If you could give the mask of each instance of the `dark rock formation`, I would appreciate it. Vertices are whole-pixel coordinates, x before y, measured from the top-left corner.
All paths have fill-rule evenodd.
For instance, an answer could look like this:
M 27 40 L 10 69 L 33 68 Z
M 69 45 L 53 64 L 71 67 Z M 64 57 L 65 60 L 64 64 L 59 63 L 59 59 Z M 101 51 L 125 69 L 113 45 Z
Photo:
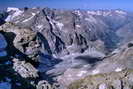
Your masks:
M 5 19 L 7 18 L 8 14 L 6 11 L 0 11 L 0 25 L 1 25 L 5 23 Z

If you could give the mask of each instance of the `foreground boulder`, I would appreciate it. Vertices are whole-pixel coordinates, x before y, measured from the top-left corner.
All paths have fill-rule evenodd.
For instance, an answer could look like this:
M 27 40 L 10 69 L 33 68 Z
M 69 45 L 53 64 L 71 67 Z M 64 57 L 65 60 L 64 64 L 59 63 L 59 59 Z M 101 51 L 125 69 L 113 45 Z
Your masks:
M 33 68 L 35 67 L 33 66 L 29 63 L 25 63 L 25 61 L 20 61 L 17 59 L 13 59 L 13 63 L 14 61 L 13 65 L 13 69 L 18 73 L 24 78 L 34 78 L 34 79 L 38 77 L 39 77 L 37 69 Z
M 8 46 L 8 52 L 10 56 L 14 56 L 19 57 L 22 59 L 27 59 L 25 60 L 31 59 L 28 61 L 32 60 L 33 61 L 37 61 L 38 59 L 40 48 L 40 45 L 37 39 L 38 39 L 37 36 L 36 32 L 35 32 L 28 28 L 20 28 L 20 27 L 10 23 L 5 23 L 7 24 L 2 25 L 0 29 L 2 31 L 3 31 L 9 45 Z
M 60 88 L 58 84 L 54 83 L 56 84 L 50 85 L 47 81 L 43 80 L 41 81 L 39 81 L 36 87 L 38 89 L 62 89 L 62 88 Z M 66 89 L 64 87 L 63 89 Z

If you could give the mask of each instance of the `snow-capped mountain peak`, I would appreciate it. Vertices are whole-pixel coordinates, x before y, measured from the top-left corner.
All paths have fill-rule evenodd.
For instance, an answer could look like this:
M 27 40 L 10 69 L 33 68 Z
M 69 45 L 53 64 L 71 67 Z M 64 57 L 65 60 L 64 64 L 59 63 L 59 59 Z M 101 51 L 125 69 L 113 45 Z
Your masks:
M 14 11 L 19 11 L 19 8 L 12 7 L 8 7 L 7 10 L 7 12 Z
M 124 14 L 122 15 L 127 14 L 125 11 L 119 10 L 115 10 L 115 12 L 119 14 Z
M 20 10 L 19 8 L 9 7 L 7 8 L 7 12 L 14 11 L 14 13 L 13 14 L 8 16 L 5 20 L 6 22 L 10 22 L 13 18 L 14 20 L 14 17 L 21 15 L 24 11 Z
M 122 10 L 97 10 L 95 11 L 87 11 L 88 14 L 91 15 L 106 16 L 111 16 L 115 14 L 124 15 L 128 14 L 124 11 Z

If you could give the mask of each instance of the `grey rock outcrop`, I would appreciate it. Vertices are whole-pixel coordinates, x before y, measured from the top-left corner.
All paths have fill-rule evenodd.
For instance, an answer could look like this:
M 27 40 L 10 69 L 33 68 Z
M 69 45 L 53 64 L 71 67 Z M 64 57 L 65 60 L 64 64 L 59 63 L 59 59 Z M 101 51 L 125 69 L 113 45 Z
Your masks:
M 39 77 L 38 72 L 38 70 L 33 67 L 30 63 L 25 63 L 25 61 L 19 61 L 19 59 L 13 59 L 13 63 L 14 61 L 13 65 L 13 69 L 18 73 L 24 78 L 34 78 L 34 79 L 38 77 Z

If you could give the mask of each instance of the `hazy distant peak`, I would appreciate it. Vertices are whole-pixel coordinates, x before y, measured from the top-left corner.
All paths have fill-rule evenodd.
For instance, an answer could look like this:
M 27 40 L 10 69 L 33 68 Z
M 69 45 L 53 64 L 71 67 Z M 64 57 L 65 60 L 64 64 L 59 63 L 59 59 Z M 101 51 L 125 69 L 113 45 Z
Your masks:
M 115 10 L 116 13 L 121 14 L 127 14 L 125 11 L 121 10 Z
M 126 14 L 128 13 L 122 10 L 90 10 L 92 11 L 88 11 L 86 12 L 90 15 L 97 15 L 108 16 L 112 14 L 127 15 Z

